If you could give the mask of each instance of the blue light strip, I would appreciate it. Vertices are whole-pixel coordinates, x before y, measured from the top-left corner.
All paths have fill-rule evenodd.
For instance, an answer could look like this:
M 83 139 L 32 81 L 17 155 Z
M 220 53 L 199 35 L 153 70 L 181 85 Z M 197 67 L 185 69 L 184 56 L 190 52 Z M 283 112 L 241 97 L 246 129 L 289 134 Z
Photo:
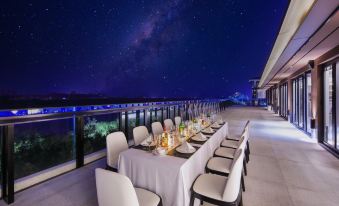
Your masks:
M 68 107 L 45 108 L 28 109 L 8 110 L 0 110 L 0 118 L 9 117 L 25 116 L 34 115 L 48 114 L 59 113 L 82 112 L 86 111 L 105 110 L 124 108 L 126 108 L 138 106 L 153 106 L 151 105 L 158 106 L 172 104 L 181 104 L 189 102 L 187 101 L 171 101 L 167 102 L 151 102 L 137 103 L 121 104 L 99 105 L 80 106 Z M 195 100 L 195 102 L 214 102 L 221 101 L 215 99 L 213 100 Z

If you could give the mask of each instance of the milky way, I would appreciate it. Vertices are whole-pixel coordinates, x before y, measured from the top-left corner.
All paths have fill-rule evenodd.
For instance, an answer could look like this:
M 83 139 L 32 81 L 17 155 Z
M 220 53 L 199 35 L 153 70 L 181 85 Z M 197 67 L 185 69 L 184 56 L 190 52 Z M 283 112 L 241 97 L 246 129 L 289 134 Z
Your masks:
M 287 5 L 288 0 L 272 1 L 253 1 L 249 0 L 239 1 L 216 0 L 212 1 L 199 0 L 195 1 L 186 0 L 164 1 L 96 1 L 78 0 L 70 1 L 60 0 L 50 2 L 42 1 L 22 2 L 18 3 L 6 2 L 1 8 L 1 23 L 0 34 L 2 45 L 0 53 L 3 59 L 0 63 L 2 74 L 0 78 L 0 93 L 37 94 L 46 94 L 56 92 L 101 93 L 107 96 L 116 97 L 217 97 L 229 95 L 237 91 L 249 94 L 250 87 L 247 79 L 260 75 L 273 44 Z

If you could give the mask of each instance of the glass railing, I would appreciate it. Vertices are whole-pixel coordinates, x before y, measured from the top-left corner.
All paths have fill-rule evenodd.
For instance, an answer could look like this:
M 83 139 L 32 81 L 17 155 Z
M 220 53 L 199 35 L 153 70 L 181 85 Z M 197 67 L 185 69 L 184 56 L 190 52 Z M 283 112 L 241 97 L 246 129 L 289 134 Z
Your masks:
M 169 118 L 173 120 L 175 116 L 181 116 L 185 121 L 189 116 L 187 110 L 189 104 L 193 105 L 192 101 L 182 101 L 180 102 L 164 102 L 140 103 L 113 105 L 86 106 L 65 108 L 51 108 L 23 109 L 15 111 L 0 111 L 0 133 L 1 141 L 4 145 L 0 151 L 0 158 L 5 154 L 8 161 L 4 161 L 4 165 L 0 165 L 1 177 L 6 178 L 6 189 L 4 193 L 5 200 L 10 204 L 14 199 L 14 191 L 18 191 L 45 180 L 89 163 L 105 156 L 106 142 L 106 136 L 111 133 L 117 131 L 124 131 L 129 145 L 133 145 L 133 128 L 140 125 L 144 125 L 151 131 L 151 123 L 156 121 L 163 122 L 163 120 Z M 203 101 L 209 104 L 209 108 L 213 108 L 213 112 L 219 112 L 223 104 L 218 100 Z M 199 100 L 194 102 L 199 105 Z
M 111 133 L 119 130 L 119 114 L 117 113 L 112 113 L 110 114 L 96 115 L 84 117 L 84 129 L 83 127 L 84 133 L 84 154 L 86 155 L 102 150 L 106 148 L 106 136 Z
M 66 119 L 20 124 L 15 126 L 14 145 L 14 178 L 18 179 L 57 165 L 70 161 L 74 159 L 74 140 L 73 119 L 70 118 Z
M 137 125 L 136 124 L 136 111 L 128 111 L 128 123 L 127 127 L 128 127 L 127 131 L 127 135 L 128 141 L 129 143 L 133 142 L 133 127 L 134 129 Z

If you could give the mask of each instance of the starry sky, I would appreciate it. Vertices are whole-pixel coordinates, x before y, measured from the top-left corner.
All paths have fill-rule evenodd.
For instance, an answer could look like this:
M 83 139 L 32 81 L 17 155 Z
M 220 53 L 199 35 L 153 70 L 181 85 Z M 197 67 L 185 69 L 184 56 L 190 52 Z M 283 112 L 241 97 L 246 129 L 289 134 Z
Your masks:
M 98 1 L 88 0 L 62 0 L 44 1 L 40 0 L 30 1 L 6 1 L 1 4 L 0 31 L 1 52 L 0 71 L 0 92 L 10 92 L 23 95 L 58 93 L 99 93 L 111 97 L 192 97 L 203 98 L 227 96 L 236 92 L 250 94 L 250 85 L 247 81 L 253 77 L 260 76 L 272 48 L 283 17 L 288 5 L 288 0 L 277 0 L 273 1 L 261 0 L 173 0 L 169 1 L 159 0 L 102 0 Z

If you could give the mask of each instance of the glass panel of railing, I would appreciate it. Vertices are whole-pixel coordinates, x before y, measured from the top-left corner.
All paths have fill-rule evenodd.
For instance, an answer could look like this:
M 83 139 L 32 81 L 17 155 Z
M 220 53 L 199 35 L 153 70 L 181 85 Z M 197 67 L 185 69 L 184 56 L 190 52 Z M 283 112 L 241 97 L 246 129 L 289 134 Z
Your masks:
M 144 112 L 142 109 L 140 112 L 140 116 L 139 125 L 145 125 L 144 118 Z
M 133 140 L 133 128 L 137 127 L 136 126 L 136 111 L 129 111 L 128 114 L 128 143 L 131 140 Z
M 163 117 L 162 111 L 159 107 L 157 110 L 157 115 L 156 113 L 157 119 L 158 122 L 162 122 L 162 115 Z
M 15 125 L 14 148 L 14 172 L 15 179 L 17 179 L 30 175 L 63 163 L 73 160 L 75 155 L 74 146 L 74 121 L 72 117 L 68 119 L 64 119 L 47 121 L 30 123 Z
M 170 119 L 174 120 L 175 112 L 174 114 L 175 110 L 174 112 L 174 106 L 171 106 L 170 109 Z
M 165 106 L 162 110 L 163 118 L 164 120 L 167 119 L 167 111 Z
M 151 127 L 151 123 L 150 119 L 151 115 L 151 111 L 150 110 L 146 110 L 146 121 L 145 125 L 150 131 Z
M 151 112 L 152 117 L 151 115 L 152 122 L 151 123 L 158 121 L 157 120 L 156 113 L 155 109 L 152 109 Z
M 0 148 L 2 148 L 2 142 L 4 137 L 3 136 L 3 127 L 0 126 Z M 0 161 L 0 174 L 2 174 L 2 161 Z M 0 160 L 2 160 L 2 149 L 0 149 Z M 0 184 L 1 186 L 2 184 L 2 175 L 0 175 Z M 2 194 L 0 194 L 0 197 L 2 197 Z M 1 191 L 1 187 L 2 188 L 0 185 L 0 191 Z
M 113 113 L 111 114 L 96 115 L 83 117 L 85 118 L 84 125 L 84 151 L 85 155 L 93 153 L 106 148 L 106 139 L 107 135 L 113 132 L 115 132 L 119 130 L 119 113 Z
M 120 131 L 125 132 L 125 112 L 121 112 L 121 120 Z
M 179 116 L 179 110 L 178 106 L 175 106 L 175 117 L 178 116 Z

